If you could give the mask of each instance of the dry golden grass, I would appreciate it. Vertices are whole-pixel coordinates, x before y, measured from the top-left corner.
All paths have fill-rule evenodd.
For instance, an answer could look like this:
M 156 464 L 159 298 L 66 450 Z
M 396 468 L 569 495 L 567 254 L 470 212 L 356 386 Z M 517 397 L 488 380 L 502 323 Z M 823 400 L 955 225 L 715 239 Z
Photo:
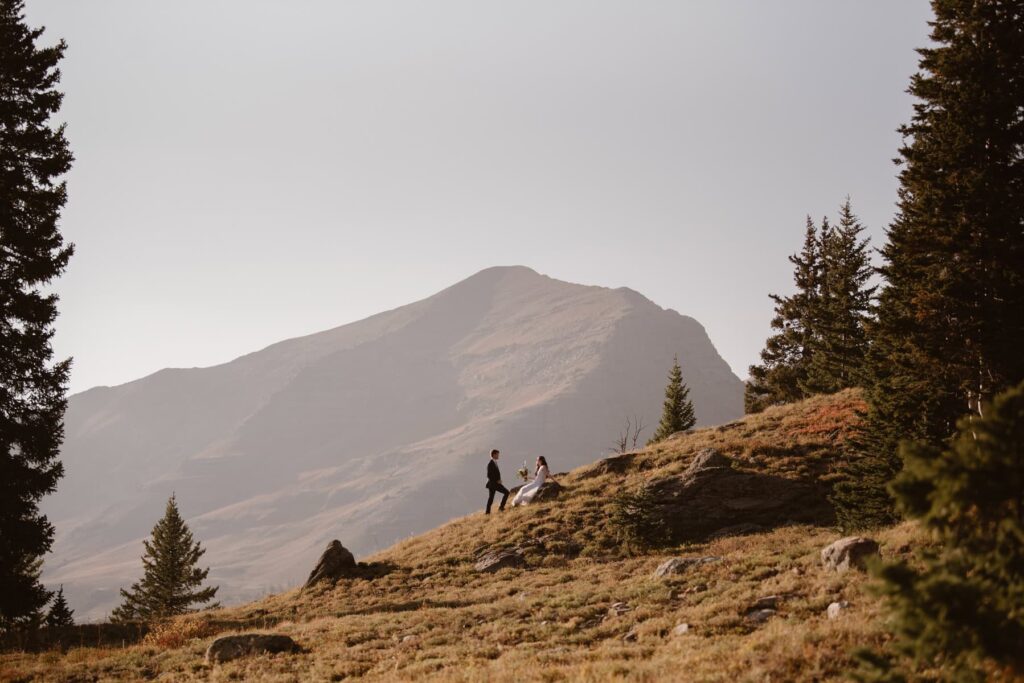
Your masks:
M 321 680 L 562 681 L 637 680 L 757 681 L 826 680 L 842 678 L 854 647 L 884 640 L 884 616 L 877 601 L 865 590 L 866 576 L 856 572 L 836 576 L 820 567 L 819 550 L 840 535 L 827 525 L 789 525 L 756 534 L 688 544 L 634 557 L 619 548 L 606 524 L 609 491 L 642 479 L 683 471 L 694 454 L 709 445 L 734 458 L 739 468 L 828 484 L 835 476 L 842 445 L 862 404 L 856 392 L 842 392 L 674 438 L 645 451 L 557 477 L 568 488 L 562 499 L 490 516 L 470 515 L 366 559 L 388 569 L 381 577 L 344 580 L 332 588 L 290 592 L 242 606 L 211 611 L 153 634 L 148 641 L 121 649 L 78 648 L 63 652 L 0 654 L 4 680 L 77 680 L 294 681 Z M 306 651 L 300 654 L 252 657 L 208 668 L 202 657 L 215 632 L 270 631 L 291 635 Z M 495 542 L 525 544 L 528 567 L 481 575 L 473 570 L 474 551 Z M 672 579 L 653 579 L 652 572 L 664 559 L 682 554 L 720 557 Z M 903 554 L 920 539 L 914 526 L 903 525 L 878 533 L 884 556 Z M 745 617 L 757 600 L 770 595 L 781 596 L 776 614 L 760 625 Z M 846 599 L 852 606 L 834 621 L 824 616 L 828 603 Z M 625 602 L 631 609 L 617 616 L 607 616 L 612 603 Z M 691 625 L 686 635 L 671 635 L 680 622 Z
M 191 640 L 214 634 L 218 631 L 205 616 L 193 614 L 160 622 L 154 625 L 142 640 L 142 645 L 163 649 L 172 649 L 179 648 Z

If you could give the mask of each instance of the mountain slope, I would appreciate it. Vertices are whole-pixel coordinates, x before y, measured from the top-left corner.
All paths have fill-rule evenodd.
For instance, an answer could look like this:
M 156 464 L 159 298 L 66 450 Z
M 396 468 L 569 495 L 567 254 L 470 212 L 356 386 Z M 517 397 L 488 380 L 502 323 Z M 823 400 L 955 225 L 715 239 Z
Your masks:
M 821 567 L 820 549 L 838 538 L 826 499 L 846 442 L 864 405 L 858 392 L 847 390 L 673 438 L 641 452 L 607 459 L 555 477 L 565 489 L 557 499 L 487 517 L 474 513 L 364 559 L 375 573 L 306 591 L 293 590 L 246 605 L 207 612 L 181 620 L 142 645 L 75 650 L 65 655 L 9 655 L 0 658 L 14 676 L 42 680 L 89 679 L 97 674 L 112 680 L 168 677 L 177 680 L 437 680 L 441 681 L 602 680 L 846 680 L 855 647 L 878 645 L 886 640 L 884 613 L 863 572 L 836 573 Z M 615 492 L 678 479 L 708 447 L 729 459 L 735 475 L 770 478 L 805 487 L 771 519 L 751 513 L 748 522 L 763 523 L 763 530 L 716 538 L 694 537 L 647 552 L 630 553 L 617 542 L 608 518 Z M 275 632 L 290 635 L 306 650 L 300 654 L 245 658 L 211 668 L 202 665 L 203 652 L 216 635 L 235 631 Z M 883 557 L 903 556 L 924 544 L 924 533 L 907 523 L 878 533 Z M 489 574 L 473 569 L 481 549 L 514 546 L 525 549 L 525 565 Z M 654 577 L 654 570 L 667 559 L 680 556 L 714 558 L 671 577 Z M 703 517 L 746 500 L 723 498 L 700 511 Z M 826 606 L 839 601 L 849 603 L 836 620 L 826 617 Z M 684 635 L 674 632 L 684 622 L 689 627 Z M 800 523 L 779 522 L 792 514 Z
M 208 551 L 205 559 L 227 602 L 251 598 L 296 582 L 327 539 L 341 535 L 356 552 L 365 553 L 481 506 L 484 458 L 491 447 L 502 448 L 506 481 L 521 461 L 545 453 L 559 470 L 594 461 L 614 441 L 624 416 L 639 414 L 651 425 L 659 418 L 661 393 L 672 356 L 678 353 L 701 424 L 727 421 L 742 413 L 742 385 L 718 355 L 702 327 L 693 319 L 662 309 L 635 292 L 568 284 L 520 267 L 488 269 L 425 300 L 325 332 L 282 342 L 214 368 L 167 370 L 119 387 L 94 389 L 72 397 L 66 417 L 65 478 L 45 509 L 57 526 L 57 540 L 45 566 L 45 582 L 63 584 L 79 617 L 101 617 L 115 604 L 118 589 L 138 576 L 141 544 L 172 491 Z

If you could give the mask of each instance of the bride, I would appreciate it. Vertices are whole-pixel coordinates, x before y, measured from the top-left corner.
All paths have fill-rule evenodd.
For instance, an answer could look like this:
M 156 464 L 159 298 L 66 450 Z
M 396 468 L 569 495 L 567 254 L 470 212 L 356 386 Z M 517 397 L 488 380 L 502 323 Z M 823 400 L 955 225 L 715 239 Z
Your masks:
M 523 486 L 517 493 L 512 502 L 513 506 L 525 505 L 532 501 L 549 476 L 549 471 L 547 462 L 544 456 L 539 456 L 536 462 L 535 477 L 533 481 Z

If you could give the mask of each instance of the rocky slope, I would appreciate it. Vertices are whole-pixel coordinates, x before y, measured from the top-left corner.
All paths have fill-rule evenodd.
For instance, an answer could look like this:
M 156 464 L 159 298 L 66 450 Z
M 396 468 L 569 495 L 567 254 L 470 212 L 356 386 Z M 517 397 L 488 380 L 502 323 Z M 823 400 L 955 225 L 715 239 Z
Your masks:
M 57 526 L 57 540 L 45 564 L 44 582 L 63 585 L 80 618 L 102 618 L 117 601 L 117 590 L 139 576 L 141 545 L 173 490 L 195 534 L 209 550 L 204 558 L 227 603 L 251 598 L 298 583 L 326 541 L 339 536 L 361 555 L 480 507 L 485 453 L 501 447 L 506 481 L 523 460 L 546 454 L 556 469 L 568 470 L 606 455 L 626 415 L 640 415 L 652 429 L 660 413 L 661 394 L 673 355 L 678 354 L 701 424 L 725 423 L 742 413 L 742 387 L 695 320 L 661 308 L 633 291 L 568 284 L 520 267 L 488 269 L 428 299 L 336 329 L 280 343 L 217 367 L 167 370 L 119 387 L 93 389 L 71 398 L 66 420 L 65 478 L 43 507 Z

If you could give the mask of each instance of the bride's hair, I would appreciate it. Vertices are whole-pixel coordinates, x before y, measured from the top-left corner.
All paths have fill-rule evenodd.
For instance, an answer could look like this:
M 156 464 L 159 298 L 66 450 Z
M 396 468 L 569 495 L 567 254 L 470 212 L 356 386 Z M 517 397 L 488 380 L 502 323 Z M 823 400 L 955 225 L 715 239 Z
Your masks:
M 539 455 L 537 459 L 539 463 L 535 471 L 539 471 L 540 467 L 548 467 L 548 464 L 545 457 Z

